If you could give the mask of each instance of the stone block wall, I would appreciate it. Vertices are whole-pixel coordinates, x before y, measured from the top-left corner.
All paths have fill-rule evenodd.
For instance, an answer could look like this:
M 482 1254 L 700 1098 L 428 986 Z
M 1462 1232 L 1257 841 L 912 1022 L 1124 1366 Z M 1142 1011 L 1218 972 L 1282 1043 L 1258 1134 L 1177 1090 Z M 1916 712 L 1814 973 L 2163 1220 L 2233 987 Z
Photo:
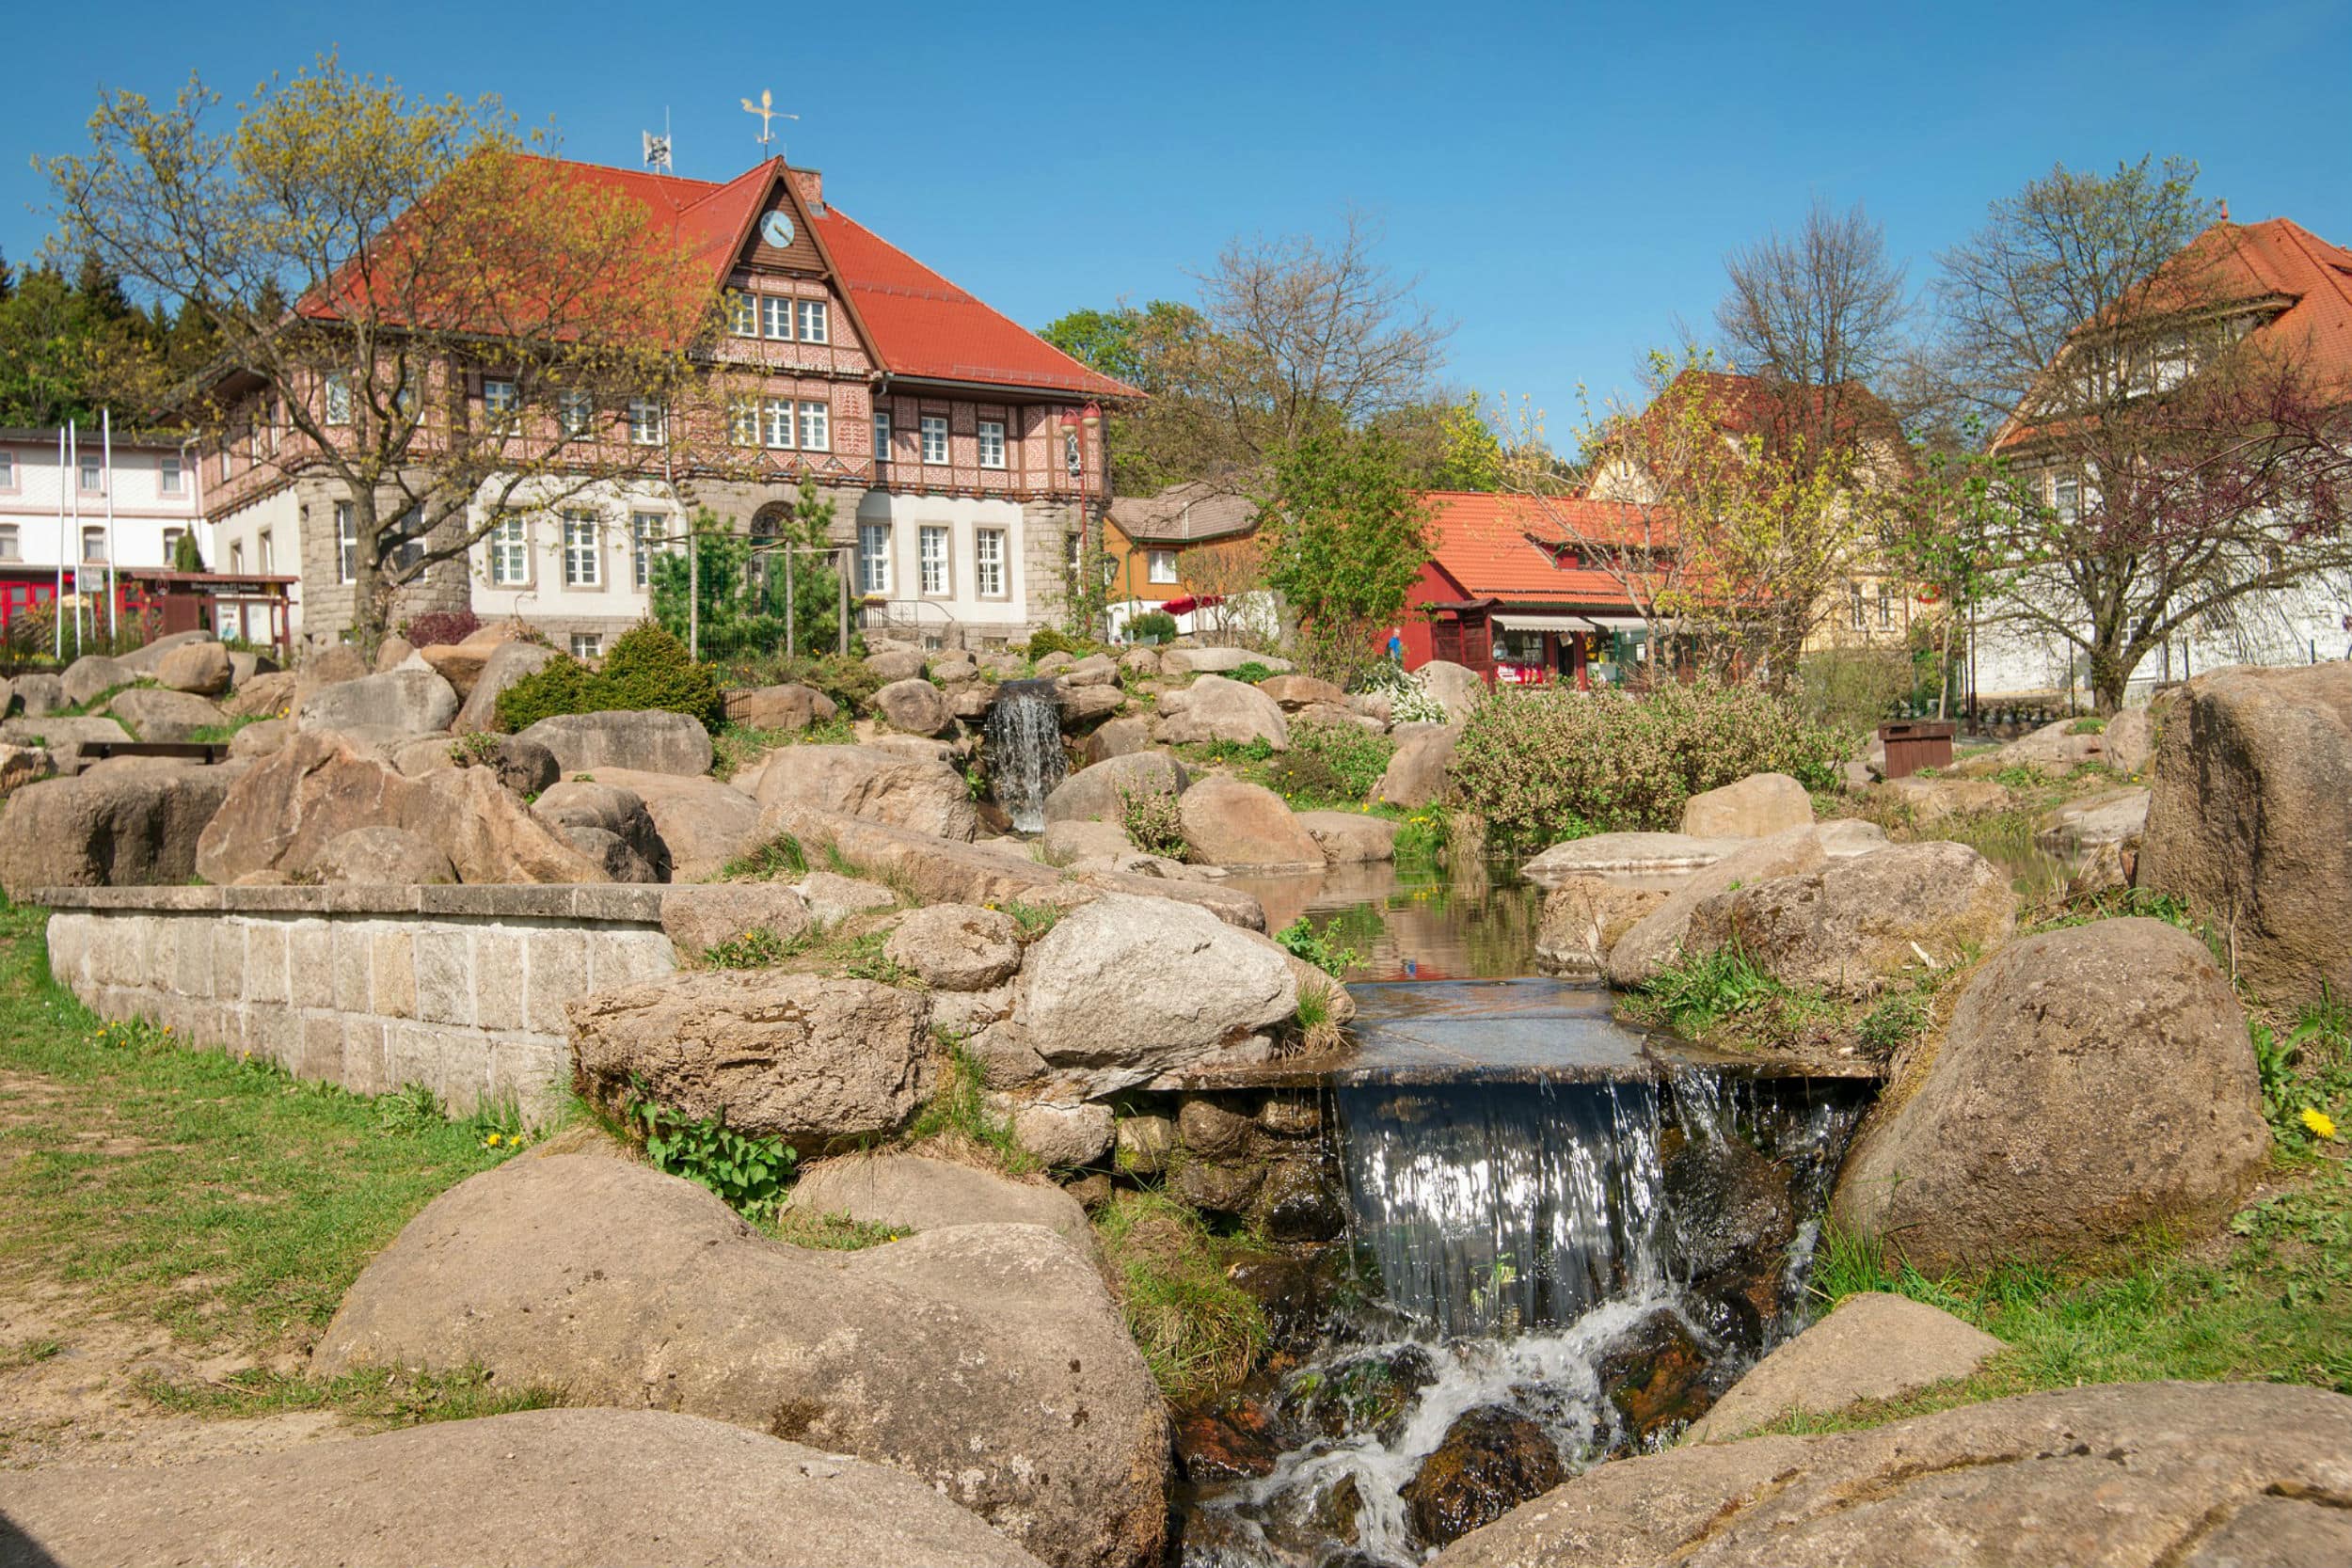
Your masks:
M 148 887 L 51 890 L 32 896 L 53 908 L 47 941 L 53 974 L 104 1019 L 152 1018 L 201 1045 L 275 1060 L 295 1074 L 371 1094 L 421 1083 L 456 1112 L 508 1099 L 534 1120 L 560 1104 L 572 1072 L 564 1003 L 674 971 L 676 956 L 660 925 L 661 888 L 628 886 L 477 885 L 440 887 Z

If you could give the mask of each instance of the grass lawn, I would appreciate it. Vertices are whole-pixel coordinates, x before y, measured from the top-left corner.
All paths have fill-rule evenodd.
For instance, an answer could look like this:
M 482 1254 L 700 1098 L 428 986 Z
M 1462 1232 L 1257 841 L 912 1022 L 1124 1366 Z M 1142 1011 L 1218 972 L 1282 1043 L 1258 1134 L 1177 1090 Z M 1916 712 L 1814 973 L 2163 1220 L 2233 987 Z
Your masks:
M 453 1122 L 421 1091 L 369 1098 L 293 1078 L 277 1067 L 197 1049 L 150 1025 L 103 1024 L 47 974 L 42 911 L 0 907 L 0 1284 L 65 1290 L 90 1313 L 157 1323 L 188 1346 L 279 1357 L 308 1350 L 361 1269 L 428 1200 L 464 1178 L 497 1164 L 517 1147 L 513 1121 L 492 1115 Z M 392 1419 L 478 1414 L 548 1402 L 528 1392 L 493 1394 L 467 1376 L 417 1385 L 376 1374 L 322 1385 L 259 1368 L 216 1382 L 144 1390 L 167 1406 L 241 1414 L 326 1405 Z M 29 1364 L 56 1352 L 48 1344 L 0 1344 L 0 1367 Z

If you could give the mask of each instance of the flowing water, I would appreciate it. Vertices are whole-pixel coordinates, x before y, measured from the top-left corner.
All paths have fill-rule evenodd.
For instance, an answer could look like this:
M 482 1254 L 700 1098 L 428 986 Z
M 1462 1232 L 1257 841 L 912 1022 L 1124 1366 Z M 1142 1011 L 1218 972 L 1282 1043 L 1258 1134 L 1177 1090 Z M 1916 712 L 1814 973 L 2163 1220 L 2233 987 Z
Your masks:
M 1050 679 L 1009 680 L 999 686 L 986 720 L 984 731 L 989 779 L 995 800 L 1009 814 L 1017 832 L 1041 833 L 1045 826 L 1044 800 L 1069 771 L 1063 745 L 1055 682 Z
M 1401 1568 L 1579 1467 L 1664 1443 L 1801 1319 L 1804 1270 L 1836 1164 L 1871 1091 L 1865 1082 L 1756 1078 L 1743 1069 L 1665 1050 L 1608 1022 L 1605 1000 L 1541 980 L 1497 986 L 1363 986 L 1365 1057 L 1328 1082 L 1330 1151 L 1346 1181 L 1359 1296 L 1294 1364 L 1246 1392 L 1242 1401 L 1274 1435 L 1272 1464 L 1210 1481 L 1195 1466 L 1180 1560 L 1185 1568 Z

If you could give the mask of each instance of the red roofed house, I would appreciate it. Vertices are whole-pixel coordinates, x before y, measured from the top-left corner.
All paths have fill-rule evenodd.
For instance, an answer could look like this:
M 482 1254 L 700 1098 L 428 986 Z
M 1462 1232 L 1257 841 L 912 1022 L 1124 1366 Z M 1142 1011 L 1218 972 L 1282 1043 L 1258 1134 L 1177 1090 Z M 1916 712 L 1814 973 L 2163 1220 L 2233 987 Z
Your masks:
M 813 473 L 834 507 L 834 539 L 856 549 L 856 591 L 877 617 L 938 642 L 981 645 L 1020 638 L 1058 612 L 1082 527 L 1097 529 L 1109 495 L 1100 431 L 1076 417 L 1085 404 L 1136 395 L 1037 338 L 828 203 L 820 175 L 771 159 L 723 183 L 572 163 L 553 166 L 571 177 L 602 182 L 644 205 L 649 224 L 708 258 L 707 287 L 726 294 L 726 330 L 707 358 L 753 394 L 731 403 L 736 460 L 727 473 L 675 472 L 589 502 L 566 500 L 557 515 L 514 515 L 474 546 L 469 560 L 441 562 L 405 591 L 395 616 L 468 604 L 485 618 L 518 614 L 587 656 L 647 612 L 650 558 L 683 537 L 688 515 L 705 505 L 753 535 L 791 506 L 800 477 Z M 255 461 L 251 443 L 278 438 L 246 421 L 230 445 L 211 451 L 205 499 L 219 554 L 301 562 L 305 643 L 334 642 L 352 624 L 349 553 L 331 482 Z M 485 364 L 449 368 L 476 408 L 514 395 L 485 354 Z M 664 410 L 630 407 L 629 440 L 661 442 Z
M 1397 628 L 1408 670 L 1438 658 L 1461 664 L 1496 682 L 1571 681 L 1581 687 L 1613 682 L 1647 657 L 1646 625 L 1614 577 L 1580 560 L 1575 546 L 1533 502 L 1516 496 L 1464 492 L 1429 493 L 1433 554 L 1408 595 L 1406 617 Z M 1613 525 L 1639 528 L 1638 508 L 1611 501 L 1555 499 L 1543 502 L 1543 510 L 1576 509 L 1594 538 L 1603 536 Z

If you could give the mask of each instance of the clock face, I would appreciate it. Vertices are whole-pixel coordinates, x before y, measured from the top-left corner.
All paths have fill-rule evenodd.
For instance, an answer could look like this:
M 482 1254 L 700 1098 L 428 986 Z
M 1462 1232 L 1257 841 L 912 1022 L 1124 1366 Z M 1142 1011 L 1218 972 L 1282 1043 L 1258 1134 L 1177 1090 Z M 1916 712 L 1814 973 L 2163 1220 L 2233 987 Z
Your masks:
M 795 230 L 790 216 L 786 211 L 771 211 L 763 217 L 761 225 L 761 236 L 770 245 L 778 248 L 786 248 L 791 245 L 795 237 Z

